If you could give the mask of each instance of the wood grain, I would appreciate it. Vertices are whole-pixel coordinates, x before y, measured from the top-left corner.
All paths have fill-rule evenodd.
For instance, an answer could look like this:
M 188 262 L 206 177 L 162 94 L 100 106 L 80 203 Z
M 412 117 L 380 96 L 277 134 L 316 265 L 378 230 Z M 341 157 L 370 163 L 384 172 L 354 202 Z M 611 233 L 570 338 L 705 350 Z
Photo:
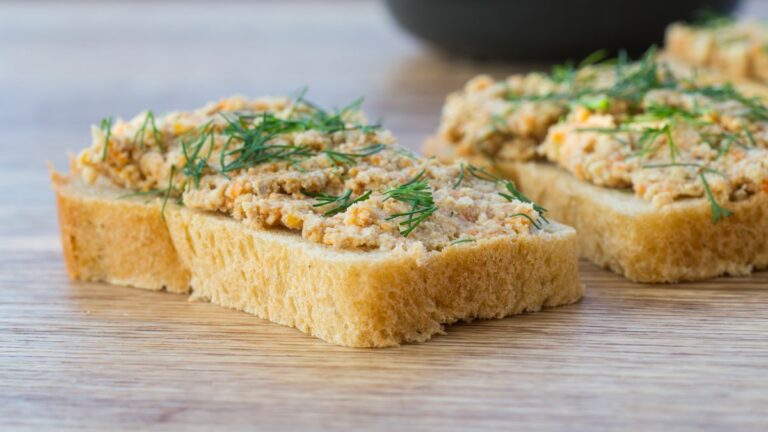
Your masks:
M 82 148 L 89 140 L 89 125 L 108 114 L 128 116 L 148 107 L 160 111 L 194 106 L 231 93 L 260 94 L 288 92 L 307 83 L 318 102 L 337 106 L 365 94 L 371 118 L 380 118 L 414 149 L 436 126 L 444 95 L 481 70 L 498 76 L 535 65 L 480 64 L 432 53 L 396 30 L 378 3 L 344 1 L 213 4 L 197 3 L 4 3 L 0 5 L 0 212 L 0 429 L 157 430 L 511 430 L 767 430 L 768 422 L 768 273 L 672 286 L 635 285 L 585 262 L 581 266 L 587 297 L 576 305 L 510 319 L 455 325 L 429 343 L 382 350 L 357 350 L 334 347 L 290 329 L 208 304 L 187 302 L 182 296 L 66 280 L 44 161 L 64 166 L 66 151 Z M 756 2 L 750 10 L 766 11 Z

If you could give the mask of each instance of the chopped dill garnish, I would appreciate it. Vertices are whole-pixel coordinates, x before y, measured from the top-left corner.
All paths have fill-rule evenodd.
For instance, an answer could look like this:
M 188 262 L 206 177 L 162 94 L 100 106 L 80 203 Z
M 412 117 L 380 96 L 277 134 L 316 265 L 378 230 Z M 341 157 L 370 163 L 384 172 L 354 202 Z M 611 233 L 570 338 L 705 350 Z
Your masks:
M 176 167 L 172 165 L 171 168 L 169 180 L 168 185 L 164 192 L 164 196 L 162 205 L 161 210 L 161 215 L 163 219 L 165 219 L 164 212 L 173 189 L 173 181 L 176 171 Z
M 505 187 L 509 194 L 501 193 L 497 193 L 501 196 L 505 198 L 509 201 L 516 200 L 526 203 L 531 204 L 534 209 L 538 212 L 540 216 L 545 222 L 550 223 L 543 214 L 548 211 L 525 196 L 522 192 L 518 190 L 515 184 L 510 180 L 504 180 L 503 182 Z
M 598 50 L 589 55 L 581 61 L 578 65 L 574 67 L 573 62 L 569 61 L 563 64 L 554 66 L 551 73 L 551 77 L 554 82 L 561 83 L 565 83 L 572 87 L 577 85 L 578 73 L 588 67 L 599 63 L 607 58 L 607 50 Z
M 193 186 L 198 189 L 200 180 L 205 170 L 209 166 L 208 164 L 214 145 L 214 128 L 211 120 L 200 127 L 200 133 L 189 141 L 182 140 L 182 151 L 186 161 L 182 171 L 185 176 L 193 180 L 189 187 Z M 208 150 L 202 157 L 201 152 L 207 141 L 209 143 Z
M 477 241 L 473 238 L 461 238 L 463 239 L 458 239 L 454 240 L 449 243 L 449 246 L 458 245 L 456 244 L 471 243 L 475 242 Z
M 165 151 L 165 148 L 162 135 L 158 129 L 157 130 L 156 120 L 153 112 L 150 109 L 147 113 L 141 127 L 139 128 L 134 136 L 133 140 L 139 143 L 140 148 L 143 149 L 145 148 L 145 140 L 146 130 L 147 126 L 150 126 L 153 137 L 156 143 L 160 146 L 161 150 Z
M 163 199 L 161 210 L 161 215 L 164 219 L 164 212 L 173 190 L 173 181 L 176 171 L 176 166 L 171 166 L 170 176 L 168 184 L 166 188 L 160 189 L 155 188 L 144 191 L 137 191 L 128 193 L 118 196 L 118 199 L 124 199 L 142 196 L 157 197 L 162 197 Z M 177 202 L 181 203 L 181 197 Z
M 496 183 L 500 182 L 502 180 L 497 176 L 496 176 L 482 168 L 470 164 L 467 165 L 467 170 L 472 176 L 481 180 Z
M 360 158 L 370 156 L 380 152 L 385 149 L 385 144 L 375 144 L 370 146 L 359 149 L 359 151 L 352 153 L 339 152 L 332 150 L 324 150 L 323 153 L 333 162 L 337 165 L 353 165 L 357 163 Z
M 554 92 L 538 95 L 508 95 L 507 99 L 511 101 L 554 101 L 576 103 L 580 100 L 588 100 L 585 98 L 598 98 L 602 96 L 609 98 L 629 101 L 633 106 L 638 106 L 642 98 L 648 91 L 660 88 L 669 88 L 676 84 L 668 73 L 665 79 L 660 79 L 658 65 L 656 59 L 656 47 L 651 47 L 637 63 L 631 67 L 624 61 L 627 57 L 620 57 L 614 66 L 616 81 L 611 87 L 605 88 L 579 87 L 572 85 L 571 81 L 564 81 L 569 83 L 568 90 L 561 92 Z M 570 76 L 565 72 L 561 72 L 549 78 L 556 82 L 563 82 L 563 76 Z M 593 62 L 579 67 L 585 67 L 595 64 Z
M 319 202 L 312 207 L 321 207 L 333 204 L 337 205 L 324 213 L 323 216 L 331 216 L 343 212 L 353 204 L 367 200 L 371 196 L 371 191 L 367 191 L 356 198 L 351 199 L 352 190 L 348 189 L 340 196 L 329 195 L 324 193 L 314 193 L 306 191 L 302 191 L 303 194 L 314 198 Z
M 757 147 L 757 143 L 752 133 L 748 128 L 747 125 L 743 126 L 743 131 L 747 137 L 748 140 L 752 148 L 753 147 Z
M 666 164 L 654 164 L 644 165 L 643 168 L 658 168 L 681 167 L 687 167 L 696 168 L 697 174 L 701 181 L 712 211 L 712 222 L 715 224 L 724 218 L 732 216 L 732 212 L 718 204 L 712 192 L 705 175 L 708 173 L 726 177 L 724 173 L 718 170 L 701 165 L 697 163 L 668 163 Z
M 523 217 L 529 221 L 535 228 L 540 229 L 541 229 L 541 227 L 540 223 L 535 220 L 529 215 L 525 213 L 520 212 L 510 215 L 510 217 Z
M 395 153 L 401 154 L 400 155 L 412 160 L 417 161 L 419 160 L 419 157 L 413 153 L 413 152 L 408 149 L 404 147 L 398 147 L 395 151 Z
M 609 110 L 611 105 L 610 100 L 607 95 L 600 95 L 596 96 L 586 96 L 579 99 L 574 102 L 575 104 L 583 106 L 587 108 L 592 111 L 596 111 L 603 112 Z
M 661 132 L 666 136 L 667 140 L 667 144 L 669 148 L 671 161 L 674 163 L 676 161 L 676 157 L 680 157 L 680 151 L 677 146 L 674 140 L 673 135 L 670 124 L 666 124 L 661 128 Z
M 385 220 L 391 220 L 402 217 L 406 217 L 406 220 L 399 223 L 401 234 L 406 237 L 421 223 L 434 213 L 437 209 L 432 196 L 432 190 L 428 183 L 422 179 L 426 173 L 423 169 L 418 175 L 409 181 L 397 187 L 388 190 L 383 194 L 386 196 L 385 201 L 391 198 L 410 205 L 410 210 L 406 212 L 397 213 L 390 216 Z
M 105 161 L 106 159 L 108 148 L 110 142 L 112 126 L 113 122 L 113 116 L 108 116 L 110 117 L 105 118 L 100 121 L 100 129 L 104 135 L 104 142 L 101 161 Z
M 728 133 L 729 134 L 724 134 L 725 138 L 721 141 L 718 147 L 718 151 L 717 158 L 718 159 L 722 158 L 730 149 L 733 143 L 737 140 L 736 135 Z
M 304 131 L 312 128 L 300 121 L 279 119 L 272 113 L 265 112 L 260 115 L 244 114 L 237 115 L 234 119 L 222 114 L 228 124 L 224 131 L 228 138 L 223 147 L 220 158 L 221 169 L 223 173 L 247 168 L 264 163 L 285 161 L 296 168 L 298 162 L 311 156 L 313 152 L 308 147 L 282 144 L 272 144 L 270 141 L 280 134 Z M 242 145 L 231 150 L 229 148 L 233 141 L 240 141 Z M 233 157 L 232 162 L 226 162 L 226 157 Z
M 272 143 L 273 139 L 283 134 L 315 130 L 326 134 L 330 134 L 342 131 L 357 130 L 368 133 L 378 129 L 378 125 L 348 125 L 344 118 L 347 113 L 359 110 L 363 100 L 361 97 L 340 110 L 333 112 L 326 111 L 305 98 L 306 88 L 299 93 L 287 118 L 283 119 L 270 112 L 264 112 L 260 114 L 248 113 L 236 113 L 232 115 L 219 114 L 226 120 L 227 125 L 222 133 L 228 137 L 220 156 L 221 173 L 225 173 L 246 168 L 265 163 L 286 162 L 300 171 L 299 162 L 314 155 L 314 151 L 308 147 L 302 146 Z M 325 154 L 337 164 L 352 164 L 355 159 L 376 153 L 384 148 L 382 143 L 365 148 L 361 153 L 344 153 L 327 150 Z M 297 113 L 296 107 L 302 105 L 309 107 L 309 113 Z
M 306 87 L 298 96 L 293 104 L 298 105 L 303 104 L 311 109 L 310 114 L 296 119 L 306 130 L 312 129 L 327 133 L 331 133 L 348 130 L 359 130 L 365 133 L 369 133 L 380 128 L 380 125 L 368 125 L 358 124 L 348 127 L 344 117 L 347 113 L 360 111 L 364 98 L 360 97 L 342 109 L 331 112 L 310 101 L 305 98 L 306 92 Z
M 738 103 L 744 108 L 746 116 L 754 120 L 764 121 L 768 120 L 768 107 L 760 97 L 749 97 L 736 90 L 731 83 L 727 83 L 720 85 L 696 86 L 682 90 L 685 92 L 693 94 L 699 94 L 717 101 L 733 101 Z
M 699 176 L 701 180 L 712 209 L 712 221 L 714 224 L 718 223 L 721 219 L 732 216 L 732 212 L 729 210 L 720 206 L 717 202 L 711 190 L 708 182 L 705 176 L 705 171 L 699 172 Z
M 460 171 L 456 181 L 454 183 L 452 189 L 457 189 L 461 184 L 464 178 L 465 172 L 464 174 L 465 168 L 465 167 L 464 162 L 460 163 Z
M 529 204 L 537 211 L 544 222 L 549 223 L 548 219 L 543 215 L 548 211 L 531 200 L 518 189 L 513 181 L 502 179 L 496 176 L 482 168 L 477 167 L 470 164 L 467 169 L 472 176 L 481 180 L 496 183 L 502 183 L 508 193 L 498 192 L 498 194 L 509 201 L 517 200 Z M 533 223 L 538 228 L 539 224 Z M 514 216 L 519 216 L 519 214 L 515 214 Z

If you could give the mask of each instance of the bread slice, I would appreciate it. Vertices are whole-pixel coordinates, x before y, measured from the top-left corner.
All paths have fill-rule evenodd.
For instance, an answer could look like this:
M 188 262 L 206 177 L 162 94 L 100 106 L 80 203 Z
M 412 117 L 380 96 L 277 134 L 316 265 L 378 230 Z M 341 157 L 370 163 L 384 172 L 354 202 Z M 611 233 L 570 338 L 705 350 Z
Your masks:
M 593 262 L 637 282 L 662 283 L 704 279 L 724 275 L 746 275 L 755 270 L 768 268 L 768 193 L 762 191 L 745 200 L 730 204 L 733 215 L 716 224 L 712 224 L 710 203 L 703 198 L 675 202 L 658 209 L 632 192 L 601 187 L 577 179 L 565 170 L 546 162 L 497 162 L 492 165 L 479 156 L 472 163 L 489 166 L 502 176 L 513 179 L 527 196 L 547 209 L 552 217 L 577 229 L 580 254 Z M 431 139 L 424 151 L 445 160 L 451 159 L 449 147 Z
M 732 81 L 740 90 L 749 95 L 765 97 L 768 93 L 768 50 L 756 41 L 735 39 L 729 43 L 718 42 L 717 31 L 732 31 L 741 26 L 743 32 L 756 31 L 756 23 L 742 23 L 732 24 L 721 29 L 700 29 L 681 23 L 673 23 L 668 26 L 665 35 L 664 60 L 672 66 L 681 65 L 697 73 L 697 78 L 701 81 L 721 82 Z
M 578 280 L 576 239 L 574 229 L 554 223 L 535 236 L 490 240 L 454 245 L 428 257 L 402 252 L 366 252 L 337 250 L 302 239 L 296 232 L 253 229 L 229 217 L 188 209 L 169 202 L 161 214 L 162 199 L 120 196 L 126 192 L 106 185 L 85 186 L 78 180 L 55 172 L 52 177 L 58 205 L 63 247 L 69 273 L 75 279 L 101 281 L 155 290 L 164 289 L 246 312 L 271 321 L 296 328 L 331 343 L 353 347 L 383 347 L 422 341 L 444 331 L 444 325 L 463 320 L 496 318 L 576 302 L 583 292 Z
M 704 198 L 678 201 L 658 209 L 649 202 L 628 191 L 600 187 L 577 179 L 572 174 L 550 163 L 542 162 L 497 162 L 490 164 L 486 158 L 476 157 L 472 163 L 494 169 L 501 176 L 512 179 L 529 198 L 546 208 L 552 217 L 576 228 L 580 254 L 596 264 L 607 268 L 637 282 L 664 283 L 703 279 L 724 275 L 745 275 L 757 270 L 768 268 L 768 192 L 762 191 L 745 200 L 728 204 L 733 216 L 712 224 L 710 203 Z M 425 153 L 446 161 L 455 159 L 450 146 L 432 138 L 425 146 Z

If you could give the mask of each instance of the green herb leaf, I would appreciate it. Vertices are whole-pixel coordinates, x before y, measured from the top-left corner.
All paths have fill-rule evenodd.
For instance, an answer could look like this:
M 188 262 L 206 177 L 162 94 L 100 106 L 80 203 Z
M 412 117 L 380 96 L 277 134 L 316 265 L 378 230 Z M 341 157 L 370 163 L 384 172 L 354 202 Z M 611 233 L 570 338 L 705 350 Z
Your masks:
M 476 240 L 472 238 L 461 238 L 463 239 L 458 239 L 454 240 L 449 243 L 449 246 L 458 245 L 456 244 L 471 243 L 476 242 Z
M 400 230 L 401 234 L 406 237 L 421 223 L 434 213 L 437 209 L 432 196 L 432 190 L 428 183 L 421 178 L 426 174 L 423 169 L 418 175 L 411 180 L 397 187 L 388 190 L 383 194 L 387 197 L 383 200 L 393 199 L 410 205 L 410 211 L 394 214 L 386 219 L 391 220 L 402 217 L 406 217 L 406 220 L 399 223 L 402 228 Z
M 547 211 L 546 209 L 532 201 L 516 188 L 516 186 L 513 182 L 509 180 L 505 180 L 504 185 L 509 194 L 499 193 L 499 195 L 507 199 L 508 201 L 517 200 L 522 202 L 531 204 L 534 209 L 539 213 L 541 218 L 548 223 L 550 222 L 543 216 Z
M 305 191 L 302 191 L 302 193 L 318 200 L 318 203 L 313 205 L 313 207 L 322 207 L 331 204 L 336 204 L 336 206 L 324 213 L 323 216 L 332 216 L 345 211 L 353 204 L 367 200 L 371 196 L 371 191 L 367 191 L 356 198 L 351 199 L 352 190 L 346 190 L 341 196 L 335 196 L 322 193 L 313 193 Z
M 208 163 L 214 146 L 214 131 L 212 120 L 200 127 L 200 133 L 194 137 L 189 141 L 182 140 L 182 151 L 185 158 L 185 164 L 182 170 L 183 174 L 192 179 L 191 185 L 198 189 L 200 180 L 205 171 L 209 167 Z M 206 143 L 208 143 L 208 151 L 201 156 L 201 153 Z
M 460 163 L 460 170 L 459 175 L 453 185 L 453 189 L 457 189 L 461 184 L 464 178 L 465 172 L 464 174 L 465 169 L 464 162 Z
M 110 117 L 105 118 L 100 121 L 100 129 L 104 135 L 104 142 L 102 154 L 102 161 L 105 161 L 106 159 L 108 148 L 110 142 L 113 120 L 112 116 L 108 116 Z
M 146 129 L 149 125 L 151 128 L 151 130 L 154 140 L 164 152 L 165 148 L 162 135 L 158 129 L 157 129 L 155 117 L 151 110 L 146 112 L 147 113 L 143 122 L 141 126 L 137 131 L 133 138 L 135 142 L 138 142 L 141 149 L 145 149 L 145 143 Z
M 360 158 L 367 157 L 380 152 L 385 148 L 385 144 L 375 144 L 370 146 L 359 149 L 357 152 L 349 153 L 337 152 L 333 150 L 324 150 L 323 153 L 333 162 L 338 165 L 353 165 L 357 163 Z
M 165 219 L 164 212 L 173 189 L 173 181 L 176 171 L 176 167 L 171 165 L 171 170 L 168 185 L 165 191 L 164 196 L 163 203 L 161 209 L 161 215 L 163 219 Z
M 665 164 L 654 164 L 644 165 L 643 168 L 658 168 L 681 167 L 687 167 L 696 168 L 699 177 L 703 185 L 707 199 L 709 200 L 712 212 L 712 219 L 714 225 L 724 218 L 732 216 L 732 212 L 723 207 L 718 204 L 712 192 L 705 175 L 707 173 L 719 175 L 723 177 L 726 177 L 724 173 L 718 170 L 695 163 L 669 163 Z

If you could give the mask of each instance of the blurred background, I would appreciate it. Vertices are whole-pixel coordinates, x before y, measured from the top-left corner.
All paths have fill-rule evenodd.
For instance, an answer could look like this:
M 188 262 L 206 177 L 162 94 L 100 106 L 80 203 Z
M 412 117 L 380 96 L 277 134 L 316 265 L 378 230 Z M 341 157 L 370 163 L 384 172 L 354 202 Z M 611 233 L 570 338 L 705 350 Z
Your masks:
M 663 28 L 669 20 L 687 16 L 702 5 L 744 16 L 767 17 L 768 3 L 758 0 L 733 1 L 648 0 L 644 1 L 466 0 L 276 0 L 272 1 L 49 1 L 0 2 L 0 141 L 4 147 L 17 146 L 26 150 L 0 153 L 0 169 L 14 172 L 13 180 L 0 185 L 0 194 L 17 194 L 21 186 L 47 192 L 46 160 L 63 169 L 68 151 L 76 151 L 90 143 L 89 127 L 108 115 L 130 117 L 147 108 L 158 112 L 199 107 L 208 101 L 238 93 L 252 96 L 290 93 L 307 84 L 310 99 L 328 107 L 342 106 L 360 96 L 366 96 L 364 107 L 371 121 L 382 120 L 407 146 L 417 150 L 425 137 L 436 128 L 444 96 L 481 71 L 496 76 L 539 68 L 600 49 L 623 46 L 644 49 L 650 41 L 661 42 Z M 34 193 L 25 197 L 24 219 L 33 218 L 41 229 L 55 231 L 52 193 Z M 17 214 L 2 217 L 3 230 L 13 230 L 19 219 Z

